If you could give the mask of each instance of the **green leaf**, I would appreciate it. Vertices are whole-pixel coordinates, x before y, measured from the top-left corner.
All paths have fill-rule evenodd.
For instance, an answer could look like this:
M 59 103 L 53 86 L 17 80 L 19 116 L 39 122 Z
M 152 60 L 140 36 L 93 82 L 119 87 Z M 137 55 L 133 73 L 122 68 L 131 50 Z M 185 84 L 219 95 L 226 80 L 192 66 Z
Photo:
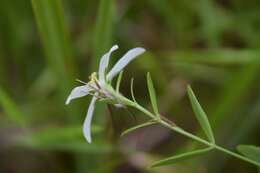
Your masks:
M 117 79 L 116 88 L 116 92 L 119 93 L 120 86 L 123 74 L 123 72 L 122 70 L 119 74 L 119 75 Z
M 30 141 L 29 137 L 27 140 L 21 141 L 18 144 L 18 145 L 23 147 L 27 147 L 31 149 L 41 150 L 56 151 L 76 152 L 83 153 L 81 152 L 92 153 L 102 153 L 111 152 L 113 148 L 113 147 L 108 144 L 96 143 L 94 144 L 96 145 L 90 145 L 85 141 L 81 141 L 77 140 L 64 142 L 50 143 L 42 143 L 38 141 Z
M 210 124 L 206 115 L 199 103 L 190 86 L 188 86 L 187 89 L 188 94 L 192 107 L 193 110 L 200 125 L 204 131 L 208 138 L 212 143 L 215 143 L 214 135 L 213 134 Z
M 219 65 L 225 66 L 228 65 L 246 65 L 256 63 L 259 61 L 257 54 L 258 53 L 253 50 L 237 50 L 225 49 L 221 50 L 209 49 L 210 50 L 196 51 L 186 51 L 180 50 L 166 53 L 162 56 L 166 58 L 165 59 L 170 65 L 178 63 L 182 63 L 201 64 L 206 64 L 214 66 Z
M 68 33 L 65 26 L 64 17 L 61 0 L 31 0 L 34 14 L 37 25 L 39 31 L 39 35 L 41 39 L 44 49 L 48 64 L 50 70 L 54 72 L 53 74 L 55 78 L 59 80 L 59 85 L 61 94 L 62 101 L 70 88 L 75 74 L 75 66 L 72 57 L 71 49 L 69 40 Z
M 123 136 L 131 132 L 140 128 L 141 128 L 152 125 L 158 123 L 154 121 L 148 121 L 148 122 L 135 126 L 128 129 L 124 131 L 121 135 L 122 136 Z
M 158 117 L 160 117 L 159 110 L 158 112 L 157 100 L 155 91 L 153 83 L 149 72 L 147 74 L 147 82 L 150 98 L 151 102 L 154 112 L 157 116 Z
M 131 78 L 131 96 L 134 102 L 137 103 L 134 95 L 133 86 L 134 78 Z
M 48 68 L 56 81 L 58 81 L 58 87 L 59 101 L 63 103 L 68 93 L 72 88 L 72 83 L 77 73 L 72 55 L 68 32 L 67 33 L 65 22 L 62 4 L 61 0 L 31 0 L 34 14 L 40 38 L 42 42 L 44 49 L 45 56 L 47 60 Z M 70 109 L 66 109 L 68 112 L 67 117 L 67 121 L 74 122 L 78 122 L 78 116 L 70 116 L 72 115 L 79 114 L 79 110 L 76 105 Z
M 79 126 L 55 127 L 53 127 L 41 130 L 33 133 L 33 134 L 22 136 L 17 139 L 17 145 L 38 149 L 51 150 L 66 151 L 89 152 L 98 153 L 106 152 L 111 150 L 111 146 L 110 146 L 106 144 L 101 144 L 95 143 L 95 145 L 89 145 L 85 140 L 82 134 L 82 127 L 81 125 Z M 92 133 L 99 133 L 103 128 L 99 126 L 92 126 Z
M 155 162 L 151 165 L 151 168 L 165 165 L 173 164 L 179 161 L 188 159 L 194 157 L 201 155 L 213 149 L 214 148 L 208 147 L 210 148 L 206 148 L 193 151 L 181 154 L 166 158 L 167 159 L 163 159 Z
M 95 31 L 93 39 L 94 43 L 94 59 L 92 59 L 92 63 L 91 66 L 92 70 L 96 70 L 97 66 L 98 68 L 99 59 L 103 53 L 107 51 L 110 47 L 111 46 L 113 29 L 114 24 L 113 20 L 114 10 L 114 4 L 115 6 L 114 0 L 101 0 L 99 1 L 98 12 L 96 21 Z
M 56 81 L 52 72 L 52 71 L 47 68 L 45 69 L 44 69 L 38 77 L 33 83 L 30 87 L 29 91 L 28 92 L 28 96 L 29 94 L 30 98 L 35 99 L 35 97 L 38 97 L 38 99 L 42 99 L 42 100 L 47 98 L 48 97 L 50 93 L 54 91 L 58 83 L 57 79 Z
M 255 146 L 251 145 L 239 145 L 237 148 L 238 151 L 242 154 L 250 159 L 251 159 L 259 163 L 260 166 L 260 147 Z
M 7 94 L 0 86 L 0 104 L 8 118 L 12 121 L 18 125 L 22 127 L 24 127 L 26 122 L 25 121 L 24 116 L 20 111 L 15 103 Z
M 82 133 L 82 127 L 80 124 L 79 126 L 75 126 L 59 127 L 50 127 L 46 129 L 41 130 L 32 134 L 32 139 L 34 139 L 36 141 L 40 141 L 43 143 L 48 143 L 65 141 L 69 141 L 73 139 L 84 139 Z M 92 130 L 92 133 L 99 133 L 101 130 L 102 132 L 102 127 L 94 125 L 91 130 Z

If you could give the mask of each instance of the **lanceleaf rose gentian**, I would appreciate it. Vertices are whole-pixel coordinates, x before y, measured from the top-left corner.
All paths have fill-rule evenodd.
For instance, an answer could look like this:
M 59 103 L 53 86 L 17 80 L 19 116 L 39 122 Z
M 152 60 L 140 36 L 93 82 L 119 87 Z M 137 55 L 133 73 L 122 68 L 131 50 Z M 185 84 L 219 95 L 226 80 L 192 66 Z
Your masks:
M 66 101 L 66 104 L 69 104 L 71 100 L 85 96 L 89 95 L 93 96 L 88 108 L 87 114 L 83 125 L 83 132 L 84 136 L 89 143 L 91 143 L 91 132 L 90 128 L 95 106 L 96 101 L 100 99 L 108 99 L 112 101 L 113 101 L 114 105 L 119 106 L 123 106 L 120 101 L 116 98 L 114 98 L 113 94 L 110 92 L 111 84 L 112 79 L 122 71 L 128 63 L 129 63 L 139 55 L 143 53 L 144 53 L 145 49 L 140 47 L 134 48 L 130 50 L 115 64 L 111 70 L 107 73 L 107 70 L 111 53 L 119 48 L 115 44 L 107 53 L 103 55 L 100 61 L 99 67 L 98 74 L 96 72 L 92 73 L 90 77 L 90 81 L 84 85 L 76 87 L 72 90 Z

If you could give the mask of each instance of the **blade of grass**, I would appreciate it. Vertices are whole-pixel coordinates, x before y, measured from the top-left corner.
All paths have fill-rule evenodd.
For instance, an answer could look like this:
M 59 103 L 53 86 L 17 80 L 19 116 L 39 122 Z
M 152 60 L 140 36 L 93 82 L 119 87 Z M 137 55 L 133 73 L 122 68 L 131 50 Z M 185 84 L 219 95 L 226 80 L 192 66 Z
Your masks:
M 226 16 L 219 16 L 215 3 L 213 0 L 202 0 L 200 1 L 199 1 L 196 7 L 199 15 L 199 20 L 200 20 L 202 24 L 202 29 L 201 27 L 203 34 L 201 35 L 205 36 L 203 39 L 207 40 L 208 44 L 206 44 L 212 48 L 215 48 L 219 46 L 221 30 L 222 29 L 220 24 L 223 24 L 220 22 L 224 21 L 225 17 Z M 220 20 L 217 19 L 222 19 Z
M 32 139 L 36 141 L 40 141 L 42 143 L 60 143 L 63 141 L 70 141 L 76 139 L 82 139 L 83 141 L 82 126 L 80 125 L 78 126 L 59 127 L 50 127 L 39 131 L 32 134 Z M 98 133 L 102 131 L 102 128 L 94 125 L 91 130 L 92 130 L 92 133 Z
M 58 82 L 58 88 L 60 98 L 59 100 L 61 104 L 64 102 L 72 87 L 72 81 L 74 81 L 76 72 L 75 66 L 72 57 L 71 49 L 67 31 L 65 26 L 64 17 L 61 0 L 31 0 L 34 14 L 37 25 L 39 32 L 40 37 L 43 45 L 48 64 L 48 67 L 52 72 Z M 75 123 L 79 121 L 79 116 L 74 116 L 79 114 L 79 109 L 75 106 L 74 106 L 66 111 L 68 111 L 67 117 L 67 121 Z M 78 168 L 78 172 L 84 171 L 86 165 L 82 162 L 86 159 L 84 155 L 76 154 L 74 156 L 75 160 L 76 168 Z
M 80 152 L 96 153 L 100 153 L 107 152 L 111 150 L 111 146 L 110 146 L 106 144 L 100 144 L 90 145 L 86 143 L 82 134 L 82 127 L 80 124 L 80 126 L 58 127 L 53 128 L 49 128 L 35 132 L 34 133 L 27 136 L 21 136 L 21 137 L 17 139 L 17 145 L 36 149 L 47 150 L 69 151 Z M 101 127 L 97 126 L 92 126 L 92 133 L 98 133 L 103 130 L 102 129 Z
M 62 97 L 64 97 L 67 93 L 71 86 L 71 82 L 75 75 L 75 66 L 72 58 L 71 49 L 68 38 L 68 34 L 65 25 L 63 15 L 62 5 L 60 0 L 32 0 L 32 5 L 40 37 L 43 44 L 44 49 L 49 67 L 54 73 L 55 77 L 59 80 L 59 84 Z
M 244 65 L 256 63 L 258 60 L 257 51 L 251 50 L 235 50 L 225 49 L 222 49 L 218 50 L 213 50 L 193 51 L 182 51 L 178 50 L 174 52 L 165 52 L 164 51 L 163 56 L 166 60 L 164 61 L 171 64 L 175 64 L 177 62 L 181 62 L 192 63 L 192 64 L 196 63 L 200 63 L 214 65 L 222 65 L 220 66 L 227 65 Z
M 30 98 L 34 98 L 37 97 L 41 99 L 45 99 L 51 92 L 55 91 L 55 89 L 57 85 L 57 80 L 55 80 L 54 76 L 51 70 L 47 69 L 44 69 L 37 79 L 34 81 L 30 88 L 28 92 L 28 95 L 32 97 Z
M 64 101 L 72 87 L 72 81 L 74 81 L 75 76 L 76 72 L 74 62 L 72 58 L 71 49 L 67 31 L 65 25 L 63 12 L 62 7 L 61 0 L 31 0 L 32 5 L 35 18 L 41 40 L 44 48 L 44 52 L 47 58 L 48 68 L 51 72 L 58 84 L 59 100 L 61 104 L 65 102 Z M 69 116 L 72 114 L 78 114 L 79 110 L 76 106 L 73 106 L 72 109 L 68 109 L 67 121 L 74 122 L 78 122 L 78 116 Z
M 94 48 L 93 46 L 94 55 L 92 61 L 91 68 L 92 70 L 96 70 L 98 66 L 99 60 L 99 59 L 103 53 L 107 51 L 107 50 L 111 45 L 112 37 L 114 22 L 113 13 L 114 15 L 114 0 L 100 0 L 99 2 L 98 11 L 95 28 L 93 40 L 94 42 Z
M 169 36 L 170 34 L 174 34 L 175 43 L 178 48 L 186 48 L 190 46 L 190 41 L 189 43 L 190 37 L 192 37 L 193 36 L 188 34 L 191 33 L 188 29 L 191 26 L 194 19 L 194 15 L 193 12 L 189 12 L 189 11 L 193 11 L 194 5 L 190 5 L 192 4 L 184 1 L 175 1 L 174 4 L 170 1 L 166 1 L 164 0 L 160 1 L 156 0 L 150 0 L 148 2 L 150 6 L 154 11 L 158 13 L 168 26 L 171 32 L 166 34 Z M 186 10 L 181 10 L 181 9 L 185 9 Z
M 150 97 L 151 102 L 154 112 L 157 116 L 159 119 L 160 117 L 160 115 L 158 109 L 157 100 L 155 91 L 153 83 L 149 72 L 147 74 L 147 81 L 148 89 Z
M 193 110 L 199 123 L 209 140 L 213 143 L 215 143 L 215 141 L 213 133 L 209 122 L 207 116 L 202 108 L 199 103 L 190 86 L 188 86 L 187 89 L 188 94 L 192 107 Z
M 84 141 L 75 141 L 52 143 L 42 143 L 39 141 L 29 141 L 24 140 L 26 141 L 21 141 L 21 142 L 17 144 L 19 146 L 32 148 L 38 150 L 56 151 L 60 151 L 65 152 L 63 151 L 72 152 L 76 152 L 80 153 L 84 152 L 89 153 L 93 153 L 97 154 L 98 153 L 102 153 L 111 152 L 112 148 L 112 146 L 106 144 L 100 144 L 90 145 L 88 144 Z
M 175 71 L 190 79 L 191 80 L 197 80 L 204 81 L 208 83 L 210 83 L 217 84 L 217 85 L 221 84 L 225 81 L 231 78 L 231 75 L 227 72 L 229 72 L 226 68 L 222 68 L 211 66 L 204 64 L 187 63 L 183 62 L 180 63 L 178 62 L 175 63 L 170 66 L 175 69 L 173 70 Z
M 54 144 L 56 143 L 44 144 L 35 144 L 29 147 L 32 147 L 36 149 L 47 150 L 63 151 L 76 152 L 80 153 L 84 152 L 89 153 L 96 153 L 94 154 L 100 153 L 102 154 L 111 152 L 112 150 L 112 146 L 103 144 L 88 145 L 85 141 L 72 141 L 65 143 L 60 143 Z
M 151 165 L 151 168 L 167 165 L 176 163 L 177 162 L 188 159 L 194 157 L 201 155 L 213 149 L 209 147 L 210 148 L 207 148 L 196 150 L 189 152 L 181 154 L 166 158 L 167 159 L 163 159 L 155 162 Z
M 4 111 L 6 115 L 10 120 L 16 124 L 21 127 L 25 127 L 26 123 L 24 115 L 21 112 L 14 101 L 10 98 L 4 90 L 0 87 L 0 104 Z
M 29 26 L 24 25 L 27 19 L 27 15 L 31 13 L 29 11 L 27 8 L 28 3 L 23 2 L 19 1 L 14 1 L 2 0 L 0 7 L 0 23 L 1 27 L 0 32 L 1 41 L 0 45 L 1 45 L 2 52 L 1 52 L 3 56 L 1 61 L 6 61 L 7 68 L 1 68 L 1 70 L 8 70 L 8 66 L 12 68 L 13 71 L 14 67 L 16 72 L 20 76 L 16 78 L 16 84 L 11 87 L 6 88 L 7 92 L 12 90 L 18 94 L 26 89 L 26 69 L 30 68 L 25 67 L 27 64 L 27 60 L 28 56 L 31 56 L 32 51 L 27 51 L 28 41 L 29 40 L 31 41 L 32 39 L 25 39 L 24 37 L 30 32 L 31 26 L 27 27 Z M 7 82 L 10 80 L 10 76 L 6 75 L 6 81 L 5 79 L 6 85 L 4 86 L 8 86 Z

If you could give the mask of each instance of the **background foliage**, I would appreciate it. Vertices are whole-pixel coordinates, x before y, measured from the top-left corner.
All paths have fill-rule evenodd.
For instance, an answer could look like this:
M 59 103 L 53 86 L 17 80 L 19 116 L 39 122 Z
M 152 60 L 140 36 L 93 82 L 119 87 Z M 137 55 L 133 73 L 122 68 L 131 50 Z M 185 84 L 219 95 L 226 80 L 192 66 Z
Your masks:
M 100 104 L 95 113 L 92 144 L 87 144 L 82 135 L 81 128 L 89 99 L 85 98 L 75 101 L 68 107 L 64 106 L 64 102 L 72 87 L 77 85 L 76 78 L 87 81 L 90 73 L 96 69 L 100 56 L 114 44 L 118 44 L 120 49 L 113 57 L 113 62 L 130 48 L 137 46 L 145 47 L 147 51 L 143 56 L 132 63 L 125 71 L 121 90 L 126 96 L 130 96 L 130 78 L 135 77 L 135 94 L 138 101 L 150 108 L 145 76 L 147 71 L 150 71 L 158 97 L 159 112 L 191 132 L 203 135 L 200 131 L 185 93 L 187 83 L 191 84 L 208 116 L 219 144 L 231 149 L 239 143 L 259 145 L 260 99 L 259 91 L 260 85 L 259 81 L 260 9 L 260 1 L 254 0 L 247 1 L 239 0 L 200 0 L 196 1 L 180 0 L 149 0 L 145 1 L 121 0 L 101 0 L 97 1 L 79 0 L 34 0 L 30 1 L 18 0 L 2 0 L 0 7 L 0 143 L 0 172 L 16 172 L 20 173 L 41 172 L 59 173 L 74 172 L 141 172 L 212 172 L 257 172 L 253 166 L 225 155 L 213 152 L 204 156 L 178 163 L 170 166 L 152 169 L 146 167 L 153 161 L 197 146 L 181 136 L 155 125 L 138 130 L 121 138 L 119 136 L 122 131 L 144 119 L 141 113 L 133 111 L 134 117 L 124 110 L 113 109 L 113 115 L 109 115 L 105 106 Z

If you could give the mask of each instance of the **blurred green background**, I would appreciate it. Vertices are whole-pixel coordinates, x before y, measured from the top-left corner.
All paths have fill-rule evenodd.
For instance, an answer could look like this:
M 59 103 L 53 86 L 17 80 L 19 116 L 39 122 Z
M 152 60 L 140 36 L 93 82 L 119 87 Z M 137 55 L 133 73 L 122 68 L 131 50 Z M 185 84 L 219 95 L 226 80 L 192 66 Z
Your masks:
M 105 105 L 99 104 L 94 116 L 92 131 L 93 143 L 89 144 L 84 140 L 81 130 L 89 100 L 87 97 L 73 101 L 69 106 L 65 106 L 64 102 L 71 89 L 78 84 L 74 79 L 88 80 L 88 76 L 97 68 L 100 57 L 114 44 L 118 44 L 120 48 L 112 57 L 113 63 L 129 49 L 137 46 L 146 48 L 147 52 L 128 66 L 125 71 L 121 91 L 126 96 L 130 96 L 130 78 L 135 77 L 134 86 L 137 100 L 145 106 L 150 108 L 145 76 L 147 71 L 150 71 L 157 90 L 160 112 L 180 126 L 195 134 L 200 134 L 200 129 L 190 107 L 186 94 L 186 85 L 190 83 L 208 115 L 218 142 L 227 148 L 234 149 L 238 143 L 259 145 L 260 115 L 260 72 L 260 50 L 260 0 L 254 0 L 149 0 L 145 1 L 131 0 L 101 0 L 97 1 L 83 0 L 1 0 L 0 11 L 0 173 L 31 173 L 35 172 L 62 173 L 76 172 L 81 173 L 141 173 L 148 172 L 157 173 L 174 172 L 179 173 L 256 172 L 255 167 L 239 160 L 228 157 L 222 153 L 214 152 L 169 166 L 152 169 L 147 168 L 151 162 L 198 146 L 184 137 L 158 126 L 153 126 L 140 129 L 124 137 L 119 137 L 121 132 L 131 126 L 143 122 L 145 116 L 135 110 L 131 110 L 132 114 L 122 109 L 113 109 L 112 116 L 108 112 Z

